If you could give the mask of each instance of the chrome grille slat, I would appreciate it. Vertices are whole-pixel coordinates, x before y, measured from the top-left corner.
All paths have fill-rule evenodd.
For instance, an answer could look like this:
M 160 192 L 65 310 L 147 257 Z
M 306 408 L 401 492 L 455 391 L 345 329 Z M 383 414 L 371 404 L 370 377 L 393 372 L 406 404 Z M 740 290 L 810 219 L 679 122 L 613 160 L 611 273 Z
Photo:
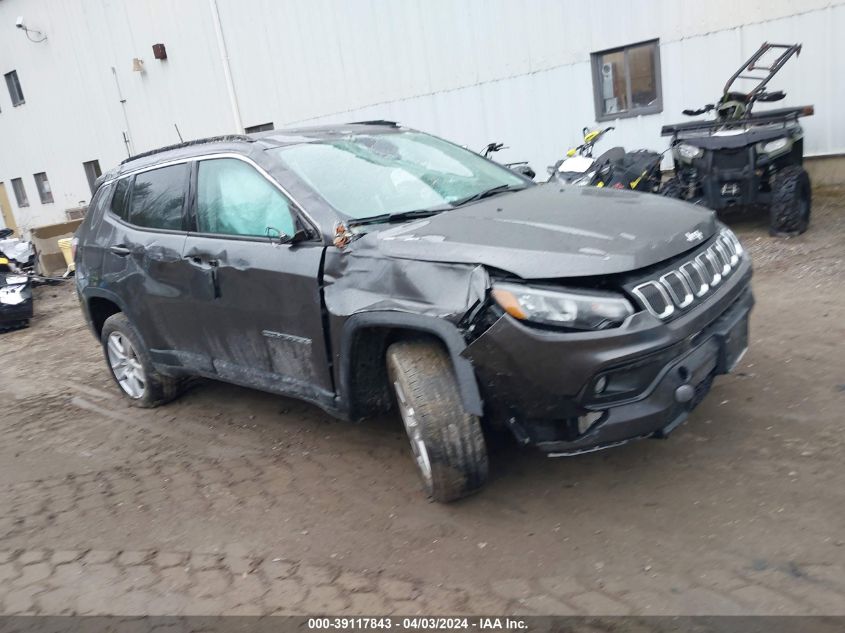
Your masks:
M 671 270 L 654 279 L 649 279 L 636 285 L 631 292 L 650 313 L 663 320 L 668 319 L 679 310 L 683 310 L 693 305 L 707 295 L 727 277 L 739 263 L 743 250 L 737 238 L 730 231 L 723 229 L 710 246 Z

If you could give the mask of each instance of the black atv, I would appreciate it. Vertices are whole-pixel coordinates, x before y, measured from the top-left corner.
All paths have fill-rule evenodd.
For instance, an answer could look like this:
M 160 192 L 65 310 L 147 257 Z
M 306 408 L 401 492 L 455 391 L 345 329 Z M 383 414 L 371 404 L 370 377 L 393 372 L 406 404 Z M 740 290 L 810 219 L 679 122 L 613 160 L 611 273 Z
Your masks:
M 735 72 L 725 85 L 723 95 L 717 104 L 708 104 L 699 110 L 684 110 L 684 114 L 694 116 L 715 110 L 715 119 L 668 125 L 662 128 L 662 136 L 672 136 L 671 146 L 675 175 L 661 186 L 661 194 L 700 204 L 718 211 L 731 207 L 764 205 L 770 208 L 770 233 L 779 237 L 802 234 L 809 225 L 811 205 L 811 186 L 809 177 L 803 166 L 803 132 L 797 118 L 813 114 L 813 105 L 752 112 L 755 103 L 779 101 L 786 96 L 782 91 L 766 91 L 766 85 L 791 57 L 800 53 L 801 44 L 788 45 L 764 43 L 758 51 Z M 732 89 L 735 81 L 753 79 L 757 85 L 747 93 Z M 755 70 L 766 74 L 753 75 Z

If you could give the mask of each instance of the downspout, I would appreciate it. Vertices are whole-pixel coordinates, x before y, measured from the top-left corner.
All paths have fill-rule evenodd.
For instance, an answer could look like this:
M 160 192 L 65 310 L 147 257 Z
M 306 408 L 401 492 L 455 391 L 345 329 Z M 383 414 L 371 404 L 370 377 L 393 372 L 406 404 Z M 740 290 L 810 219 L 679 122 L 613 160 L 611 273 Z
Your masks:
M 244 132 L 238 101 L 232 76 L 228 54 L 216 0 L 209 0 L 212 17 L 217 38 L 218 47 L 221 57 L 225 81 L 230 102 L 235 130 L 236 134 L 243 134 Z

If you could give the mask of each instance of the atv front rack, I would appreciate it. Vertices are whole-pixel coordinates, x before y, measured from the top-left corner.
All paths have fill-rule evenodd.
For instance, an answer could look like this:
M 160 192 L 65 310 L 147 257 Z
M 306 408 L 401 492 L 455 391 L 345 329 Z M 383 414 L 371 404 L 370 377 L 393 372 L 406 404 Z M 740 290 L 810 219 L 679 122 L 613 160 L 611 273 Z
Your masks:
M 786 124 L 796 120 L 800 117 L 814 115 L 814 105 L 803 106 L 773 109 L 755 113 L 751 113 L 743 118 L 729 121 L 709 120 L 693 121 L 666 125 L 661 128 L 661 136 L 671 136 L 679 132 L 704 131 L 729 128 L 731 129 L 781 123 Z

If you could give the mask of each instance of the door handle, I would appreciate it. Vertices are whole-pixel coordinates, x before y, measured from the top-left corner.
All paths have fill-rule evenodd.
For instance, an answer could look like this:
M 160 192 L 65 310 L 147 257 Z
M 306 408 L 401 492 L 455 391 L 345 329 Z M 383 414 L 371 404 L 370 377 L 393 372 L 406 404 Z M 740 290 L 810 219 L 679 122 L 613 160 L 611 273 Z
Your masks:
M 184 258 L 189 264 L 198 268 L 203 271 L 208 277 L 211 285 L 212 293 L 212 297 L 216 299 L 220 298 L 220 288 L 218 276 L 218 260 L 210 258 L 206 255 L 187 255 Z
M 191 264 L 203 269 L 216 268 L 219 263 L 216 259 L 208 259 L 203 256 L 191 255 L 193 256 L 186 256 L 185 259 Z
M 123 257 L 128 256 L 132 251 L 124 245 L 120 244 L 111 246 L 109 250 L 113 253 L 119 256 Z

